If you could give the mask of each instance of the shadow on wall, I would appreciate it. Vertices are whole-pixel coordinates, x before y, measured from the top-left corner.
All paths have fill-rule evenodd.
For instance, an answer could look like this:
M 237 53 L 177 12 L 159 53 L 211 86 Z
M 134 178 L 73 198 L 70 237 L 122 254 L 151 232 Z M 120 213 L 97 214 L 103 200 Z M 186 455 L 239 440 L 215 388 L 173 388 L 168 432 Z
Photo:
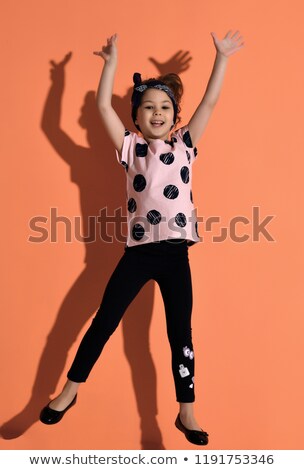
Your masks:
M 54 324 L 48 335 L 39 363 L 30 400 L 21 412 L 2 425 L 0 432 L 3 439 L 14 439 L 25 433 L 39 418 L 40 410 L 50 399 L 55 390 L 64 368 L 69 350 L 81 330 L 92 314 L 97 311 L 101 301 L 101 295 L 118 261 L 123 253 L 125 238 L 121 232 L 121 220 L 106 226 L 105 213 L 99 211 L 106 208 L 106 214 L 113 217 L 116 210 L 125 206 L 125 176 L 123 167 L 120 168 L 115 156 L 113 146 L 104 130 L 96 105 L 95 92 L 91 91 L 86 93 L 78 123 L 87 133 L 88 147 L 78 146 L 60 127 L 61 105 L 65 83 L 65 68 L 73 53 L 68 53 L 60 63 L 51 62 L 51 86 L 44 106 L 41 124 L 42 130 L 58 155 L 71 167 L 71 181 L 78 185 L 80 197 L 83 242 L 85 247 L 85 267 L 65 296 Z M 124 350 L 132 372 L 132 378 L 141 424 L 141 449 L 164 449 L 162 438 L 156 419 L 157 410 L 156 395 L 156 373 L 149 347 L 149 330 L 153 308 L 154 282 L 150 280 L 129 307 L 122 321 L 124 346 Z M 151 58 L 160 75 L 171 72 L 181 73 L 189 67 L 190 56 L 188 52 L 179 51 L 168 61 L 162 64 Z M 130 115 L 130 102 L 132 89 L 123 97 L 113 96 L 112 102 L 126 128 L 130 129 L 134 128 Z M 142 380 L 142 370 L 145 370 L 145 380 Z M 112 237 L 111 241 L 105 241 L 107 235 Z

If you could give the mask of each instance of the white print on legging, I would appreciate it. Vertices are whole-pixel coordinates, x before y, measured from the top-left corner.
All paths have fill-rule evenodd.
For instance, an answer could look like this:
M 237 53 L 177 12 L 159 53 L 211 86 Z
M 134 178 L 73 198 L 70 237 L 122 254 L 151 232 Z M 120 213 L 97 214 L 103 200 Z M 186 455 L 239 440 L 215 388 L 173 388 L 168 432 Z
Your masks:
M 187 367 L 186 367 L 182 364 L 180 364 L 179 367 L 179 372 L 182 378 L 186 377 L 190 375 L 190 373 Z
M 189 357 L 189 358 L 191 361 L 194 357 L 194 352 L 190 350 L 190 348 L 186 346 L 183 349 L 183 353 L 185 357 Z
M 192 377 L 192 380 L 193 384 L 192 382 L 189 386 L 189 388 L 193 388 L 194 387 L 194 377 Z

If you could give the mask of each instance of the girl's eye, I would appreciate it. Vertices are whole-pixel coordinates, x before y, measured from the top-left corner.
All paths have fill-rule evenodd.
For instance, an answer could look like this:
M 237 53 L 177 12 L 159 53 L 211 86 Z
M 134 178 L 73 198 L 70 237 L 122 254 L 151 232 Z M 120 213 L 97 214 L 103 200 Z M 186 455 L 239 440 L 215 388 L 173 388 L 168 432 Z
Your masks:
M 162 109 L 166 110 L 171 108 L 168 106 L 162 106 Z M 153 109 L 153 106 L 145 106 L 145 109 Z

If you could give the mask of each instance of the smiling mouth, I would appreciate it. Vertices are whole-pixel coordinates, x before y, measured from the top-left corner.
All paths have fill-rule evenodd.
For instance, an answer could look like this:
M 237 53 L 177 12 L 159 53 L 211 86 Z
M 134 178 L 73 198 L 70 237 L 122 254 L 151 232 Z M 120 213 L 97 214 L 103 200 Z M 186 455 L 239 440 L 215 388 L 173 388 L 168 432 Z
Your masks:
M 162 121 L 152 121 L 151 123 L 153 127 L 159 127 L 163 125 L 165 123 Z

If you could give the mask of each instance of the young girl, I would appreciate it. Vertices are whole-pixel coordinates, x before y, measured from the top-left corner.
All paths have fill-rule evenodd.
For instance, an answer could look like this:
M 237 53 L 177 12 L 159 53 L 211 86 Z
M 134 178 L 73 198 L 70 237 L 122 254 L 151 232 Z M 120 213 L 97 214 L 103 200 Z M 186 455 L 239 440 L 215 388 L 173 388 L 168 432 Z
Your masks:
M 180 103 L 183 87 L 177 74 L 169 74 L 158 78 L 141 81 L 140 73 L 133 74 L 134 86 L 131 103 L 133 121 L 140 134 L 128 131 L 111 105 L 113 86 L 117 63 L 117 34 L 111 36 L 102 50 L 94 52 L 105 60 L 97 94 L 97 103 L 105 127 L 115 147 L 118 160 L 125 168 L 127 181 L 128 233 L 125 250 L 106 287 L 100 307 L 89 328 L 83 338 L 71 367 L 67 375 L 68 379 L 60 395 L 49 403 L 41 412 L 40 419 L 44 424 L 54 424 L 60 421 L 68 409 L 75 404 L 80 383 L 85 382 L 108 339 L 115 330 L 128 306 L 146 282 L 153 279 L 159 284 L 165 307 L 167 330 L 172 356 L 172 370 L 179 409 L 175 424 L 190 442 L 197 445 L 207 445 L 208 433 L 202 430 L 195 418 L 193 410 L 194 394 L 194 356 L 191 331 L 192 293 L 191 276 L 188 257 L 188 247 L 200 240 L 197 230 L 197 222 L 191 192 L 192 166 L 197 154 L 196 145 L 205 129 L 219 96 L 229 56 L 243 47 L 242 38 L 237 30 L 233 35 L 230 30 L 221 41 L 211 32 L 216 49 L 216 59 L 206 91 L 201 102 L 187 125 L 173 132 L 180 119 Z

